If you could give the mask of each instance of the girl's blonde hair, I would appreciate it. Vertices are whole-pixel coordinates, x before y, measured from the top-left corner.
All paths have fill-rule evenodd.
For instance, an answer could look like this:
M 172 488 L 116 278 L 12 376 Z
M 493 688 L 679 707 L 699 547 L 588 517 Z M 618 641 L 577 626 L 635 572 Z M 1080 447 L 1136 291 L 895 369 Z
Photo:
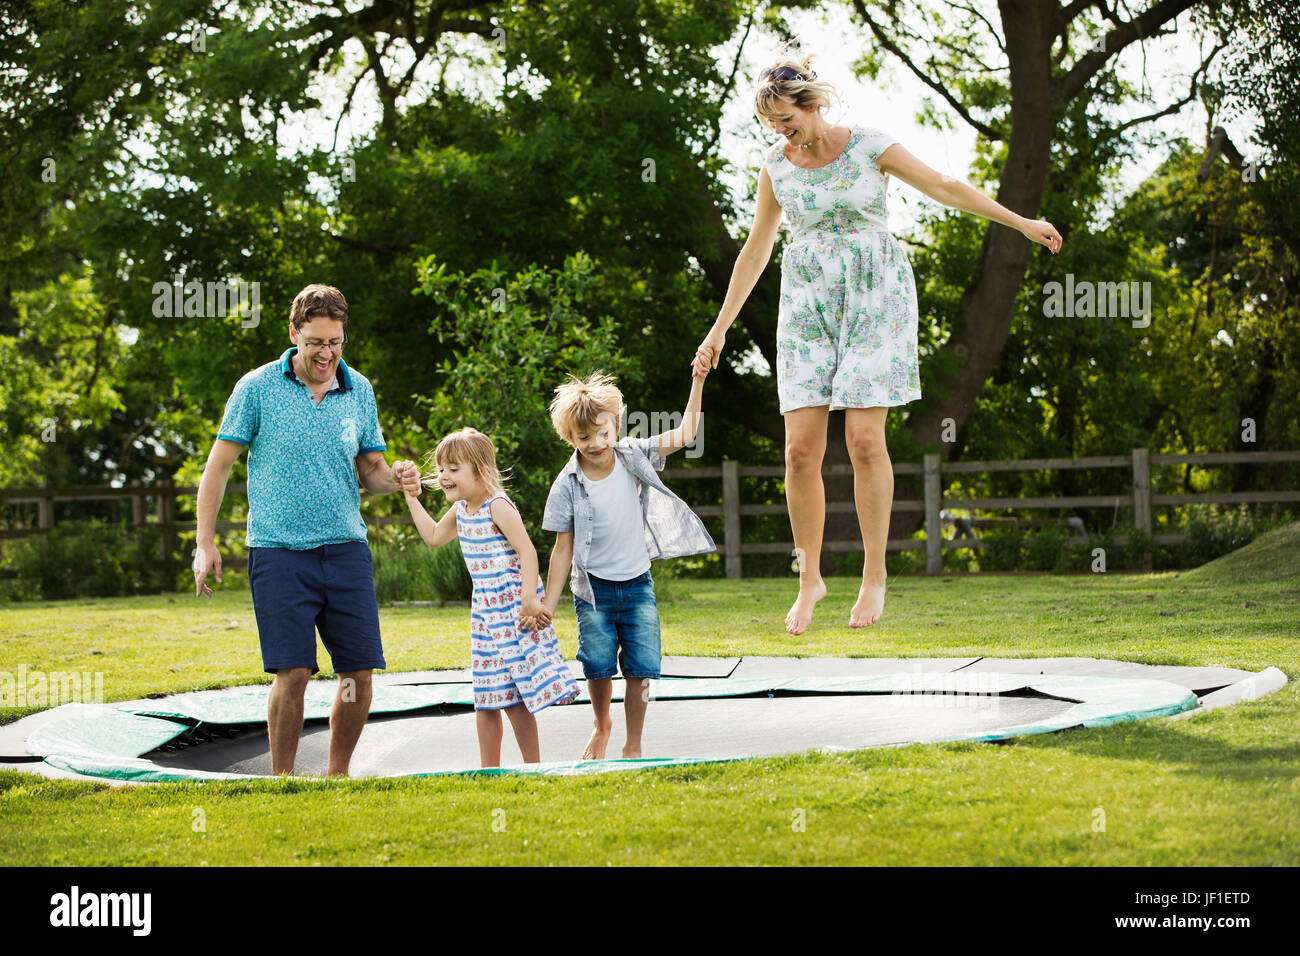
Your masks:
M 565 442 L 572 444 L 574 435 L 582 432 L 589 433 L 608 420 L 617 429 L 622 416 L 623 397 L 612 376 L 596 371 L 584 381 L 570 374 L 568 381 L 556 388 L 549 408 L 554 429 Z
M 828 108 L 840 98 L 832 83 L 817 80 L 817 74 L 811 68 L 812 54 L 786 54 L 760 73 L 754 100 L 755 113 L 761 118 L 775 119 L 790 115 L 790 104 L 803 109 Z
M 489 437 L 473 428 L 465 427 L 443 437 L 434 450 L 426 455 L 421 468 L 423 484 L 429 487 L 436 486 L 436 471 L 448 466 L 453 462 L 471 467 L 477 478 L 492 492 L 503 492 L 505 480 L 497 468 L 494 447 Z

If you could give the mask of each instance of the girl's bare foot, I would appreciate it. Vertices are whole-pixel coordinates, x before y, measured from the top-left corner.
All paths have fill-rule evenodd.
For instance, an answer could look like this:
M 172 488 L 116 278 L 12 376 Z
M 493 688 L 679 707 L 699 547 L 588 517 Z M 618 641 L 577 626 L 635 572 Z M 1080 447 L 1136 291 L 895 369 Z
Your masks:
M 583 760 L 600 760 L 605 759 L 605 752 L 612 729 L 612 722 L 603 726 L 597 723 L 582 755 Z
M 786 630 L 793 635 L 800 635 L 810 626 L 815 604 L 826 596 L 826 587 L 823 580 L 819 579 L 815 584 L 801 585 L 798 597 L 792 606 L 785 620 Z
M 883 579 L 876 583 L 863 582 L 857 601 L 851 610 L 850 621 L 850 628 L 857 628 L 870 626 L 876 623 L 882 615 L 885 592 L 885 584 Z

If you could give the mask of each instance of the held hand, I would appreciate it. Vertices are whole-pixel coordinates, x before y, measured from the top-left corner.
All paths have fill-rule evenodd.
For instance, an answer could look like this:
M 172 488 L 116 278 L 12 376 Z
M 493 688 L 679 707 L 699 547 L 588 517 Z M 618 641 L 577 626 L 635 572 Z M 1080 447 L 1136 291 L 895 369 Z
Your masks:
M 218 584 L 222 583 L 221 562 L 220 555 L 214 544 L 199 545 L 195 550 L 192 565 L 196 586 L 196 596 L 205 596 L 210 597 L 213 593 L 206 581 L 208 573 L 212 571 Z
M 1045 246 L 1054 254 L 1060 251 L 1063 241 L 1059 233 L 1051 223 L 1045 220 L 1031 220 L 1025 219 L 1021 227 L 1022 233 L 1028 238 Z
M 705 378 L 713 367 L 711 354 L 700 350 L 696 355 L 692 362 L 692 378 Z
M 420 482 L 418 469 L 414 462 L 407 460 L 399 460 L 392 463 L 392 478 L 404 495 L 414 497 L 418 497 L 422 489 Z
M 529 630 L 540 630 L 539 618 L 543 612 L 543 604 L 535 594 L 523 599 L 521 603 L 520 620 Z
M 696 354 L 692 361 L 693 377 L 707 375 L 709 369 L 717 368 L 725 341 L 725 332 L 718 330 L 715 326 L 705 338 L 697 349 Z

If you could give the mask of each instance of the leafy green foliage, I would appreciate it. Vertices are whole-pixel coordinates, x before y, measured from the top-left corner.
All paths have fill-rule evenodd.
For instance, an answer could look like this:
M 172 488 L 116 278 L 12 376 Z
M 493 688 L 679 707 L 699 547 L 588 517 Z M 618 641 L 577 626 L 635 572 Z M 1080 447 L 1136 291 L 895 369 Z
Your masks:
M 0 485 L 196 481 L 233 382 L 285 349 L 291 297 L 308 281 L 338 284 L 352 305 L 348 362 L 372 379 L 393 452 L 425 451 L 443 431 L 469 423 L 493 433 L 530 521 L 538 520 L 543 491 L 567 454 L 542 414 L 551 390 L 569 372 L 616 371 L 634 409 L 678 409 L 687 388 L 686 361 L 716 311 L 748 206 L 722 186 L 728 163 L 716 150 L 724 103 L 744 93 L 745 75 L 717 53 L 751 27 L 788 36 L 784 10 L 814 8 L 810 0 L 762 6 L 710 0 L 553 0 L 524 4 L 469 4 L 450 32 L 430 33 L 429 4 L 373 4 L 351 13 L 310 4 L 219 0 L 30 2 L 0 8 L 0 364 L 4 369 Z M 952 451 L 955 457 L 994 458 L 1243 448 L 1242 418 L 1257 422 L 1257 448 L 1297 447 L 1296 258 L 1297 48 L 1294 5 L 1228 0 L 1196 4 L 1194 13 L 1233 42 L 1204 102 L 1215 115 L 1250 109 L 1261 115 L 1253 183 L 1221 165 L 1206 185 L 1195 182 L 1198 147 L 1173 143 L 1168 161 L 1131 198 L 1115 197 L 1135 143 L 1113 120 L 1147 95 L 1108 67 L 1052 117 L 1049 183 L 1041 212 L 1068 237 L 1061 257 L 1033 256 L 1006 345 Z M 984 125 L 1004 136 L 1015 118 L 993 25 L 938 6 L 864 5 L 906 50 L 927 50 L 929 71 Z M 928 395 L 941 395 L 960 357 L 943 351 L 981 262 L 982 221 L 944 212 L 911 236 L 922 309 L 922 378 Z M 706 387 L 706 461 L 779 462 L 782 432 L 770 372 L 724 370 Z M 1145 332 L 1111 319 L 1045 319 L 1040 289 L 1068 272 L 1088 281 L 1151 281 L 1157 310 Z M 260 282 L 262 322 L 247 329 L 233 316 L 179 317 L 155 314 L 153 284 L 176 276 Z M 970 490 L 995 495 L 1121 492 L 1127 476 L 1118 471 L 993 476 Z M 1295 485 L 1295 467 L 1158 470 L 1156 490 Z M 341 119 L 319 91 L 355 85 L 354 120 L 372 90 L 378 119 L 349 140 L 294 142 L 286 132 L 310 117 L 313 132 Z M 732 356 L 771 356 L 772 265 L 728 342 Z M 1105 29 L 1104 10 L 1085 7 L 1053 41 L 1053 75 L 1070 68 Z M 1003 179 L 1006 140 L 979 138 L 970 181 L 991 192 Z M 907 419 L 913 409 L 888 417 L 893 459 L 915 460 Z M 717 504 L 716 484 L 700 481 L 678 489 L 693 504 Z M 782 500 L 777 479 L 747 485 L 747 503 Z M 859 66 L 873 78 L 894 55 L 871 43 Z M 789 535 L 781 518 L 746 526 L 765 541 Z M 952 119 L 938 96 L 923 107 L 922 121 L 942 125 Z M 746 564 L 786 574 L 784 555 Z M 506 313 L 488 311 L 495 288 L 505 290 Z M 56 442 L 40 440 L 45 422 L 58 418 Z M 1114 516 L 1082 512 L 1090 528 Z M 417 263 L 422 295 L 410 294 Z
M 92 519 L 73 524 L 57 525 L 49 531 L 6 543 L 6 569 L 16 573 L 16 578 L 0 580 L 0 591 L 13 599 L 55 599 L 125 596 L 171 589 L 176 582 L 163 579 L 159 557 L 159 537 L 156 528 L 130 526 Z
M 440 548 L 429 548 L 418 535 L 403 529 L 406 533 L 382 535 L 371 543 L 371 550 L 377 600 L 382 603 L 398 601 L 467 601 L 472 597 L 473 585 L 458 542 L 454 540 Z
M 96 297 L 89 274 L 74 278 L 66 274 L 40 287 L 14 295 L 16 334 L 0 336 L 0 367 L 4 367 L 5 387 L 0 393 L 0 423 L 6 444 L 4 471 L 13 484 L 36 484 L 53 476 L 78 474 L 82 461 L 99 455 L 111 431 L 112 415 L 122 408 L 121 384 L 114 370 L 127 351 L 118 334 L 113 315 Z
M 449 272 L 431 256 L 419 262 L 420 293 L 431 298 L 437 312 L 429 331 L 452 346 L 452 354 L 439 368 L 444 384 L 426 398 L 428 451 L 447 433 L 469 425 L 493 439 L 497 464 L 537 546 L 543 508 L 552 481 L 572 451 L 552 429 L 548 409 L 553 390 L 570 374 L 583 378 L 598 370 L 615 375 L 626 398 L 634 397 L 642 376 L 634 359 L 624 348 L 623 324 L 616 319 L 645 288 L 632 271 L 601 265 L 578 253 L 557 269 L 532 268 L 509 276 L 495 266 L 470 273 Z

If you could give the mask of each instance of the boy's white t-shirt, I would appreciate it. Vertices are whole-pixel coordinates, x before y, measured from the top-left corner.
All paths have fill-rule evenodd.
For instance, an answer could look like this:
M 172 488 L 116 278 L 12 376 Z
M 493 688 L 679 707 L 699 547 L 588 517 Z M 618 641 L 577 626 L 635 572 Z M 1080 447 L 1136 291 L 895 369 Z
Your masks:
M 642 513 L 636 478 L 621 462 L 618 455 L 611 449 L 614 459 L 613 471 L 603 479 L 593 480 L 579 470 L 592 506 L 593 522 L 589 561 L 586 568 L 587 573 L 610 581 L 626 581 L 641 575 L 650 569 L 651 563 L 646 547 Z

